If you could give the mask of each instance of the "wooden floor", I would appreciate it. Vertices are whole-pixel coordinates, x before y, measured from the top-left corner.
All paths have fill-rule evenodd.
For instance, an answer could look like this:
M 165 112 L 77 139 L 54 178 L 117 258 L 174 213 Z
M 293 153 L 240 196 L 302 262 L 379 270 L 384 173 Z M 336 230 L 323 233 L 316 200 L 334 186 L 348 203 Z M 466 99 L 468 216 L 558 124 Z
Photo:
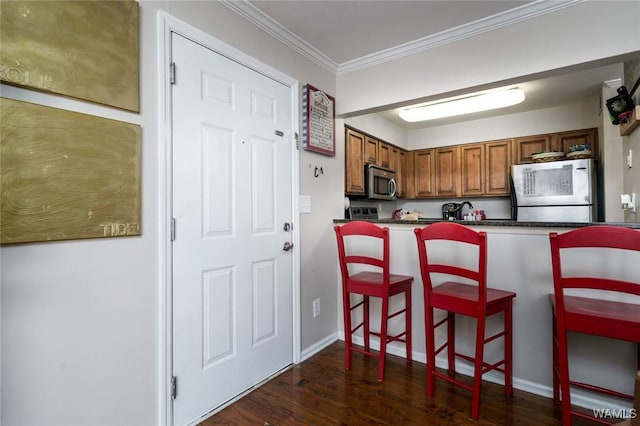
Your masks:
M 432 399 L 425 397 L 425 365 L 419 362 L 406 363 L 404 358 L 388 355 L 384 382 L 376 381 L 377 361 L 355 353 L 353 359 L 353 369 L 344 370 L 343 356 L 344 344 L 340 340 L 299 365 L 295 366 L 259 387 L 243 398 L 203 422 L 200 426 L 223 425 L 249 425 L 272 426 L 295 425 L 487 425 L 560 425 L 560 409 L 549 399 L 515 389 L 513 398 L 505 398 L 502 386 L 487 382 L 483 383 L 479 421 L 472 421 L 469 416 L 471 392 L 438 380 L 435 395 Z M 573 425 L 590 425 L 594 423 L 574 417 Z

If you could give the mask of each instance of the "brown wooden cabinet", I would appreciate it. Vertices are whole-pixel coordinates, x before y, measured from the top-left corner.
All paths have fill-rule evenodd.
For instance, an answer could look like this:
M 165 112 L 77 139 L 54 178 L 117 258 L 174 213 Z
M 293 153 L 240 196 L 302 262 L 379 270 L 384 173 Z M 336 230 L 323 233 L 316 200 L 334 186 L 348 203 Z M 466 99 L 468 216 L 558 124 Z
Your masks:
M 597 158 L 598 147 L 597 143 L 598 139 L 597 137 L 598 133 L 596 128 L 589 129 L 585 129 L 562 132 L 555 134 L 554 143 L 554 150 L 561 151 L 566 154 L 570 152 L 570 147 L 573 145 L 589 145 L 593 158 Z
M 515 150 L 515 155 L 514 164 L 518 164 L 533 163 L 532 155 L 534 154 L 551 150 L 551 135 L 547 134 L 543 135 L 539 135 L 514 138 Z
M 396 172 L 397 196 L 400 198 L 405 196 L 406 190 L 406 180 L 405 176 L 406 172 L 406 151 L 400 148 L 394 146 L 390 146 L 390 153 L 389 168 Z
M 404 198 L 407 194 L 407 151 L 399 148 L 399 159 L 397 173 L 398 196 Z
M 524 164 L 534 162 L 530 155 L 541 152 L 554 151 L 568 153 L 571 145 L 589 145 L 593 158 L 597 158 L 598 150 L 597 128 L 591 128 L 589 129 L 583 129 L 516 138 L 514 140 L 514 149 L 515 153 L 514 164 Z
M 406 151 L 391 144 L 351 128 L 345 127 L 345 194 L 350 195 L 365 195 L 364 168 L 365 164 L 374 164 L 396 171 L 397 193 L 398 198 L 446 198 L 463 197 L 506 196 L 510 194 L 510 168 L 512 164 L 532 163 L 532 154 L 553 150 L 567 153 L 572 145 L 590 145 L 593 157 L 597 159 L 597 129 L 586 129 L 453 146 Z
M 509 195 L 510 191 L 509 175 L 512 162 L 512 139 L 495 141 L 414 151 L 415 171 L 414 169 L 415 198 L 442 198 L 465 197 L 500 196 Z
M 365 193 L 364 168 L 365 136 L 360 133 L 346 127 L 345 132 L 345 194 L 362 195 Z
M 364 150 L 363 152 L 364 164 L 378 164 L 378 140 L 371 137 L 365 134 L 364 139 Z
M 459 147 L 457 146 L 449 146 L 451 147 L 436 148 L 434 160 L 435 162 L 435 196 L 440 197 L 455 197 L 459 195 Z
M 435 197 L 435 149 L 416 150 L 412 152 L 413 161 L 412 162 L 413 168 L 412 172 L 413 178 L 413 197 L 418 198 Z
M 379 141 L 378 146 L 377 165 L 389 169 L 396 170 L 391 167 L 391 145 L 381 141 Z
M 512 162 L 512 139 L 507 139 L 498 141 L 486 142 L 485 147 L 486 152 L 485 171 L 486 180 L 485 183 L 484 194 L 492 196 L 497 195 L 510 195 L 510 169 Z
M 345 195 L 365 195 L 366 191 L 364 179 L 364 168 L 366 164 L 374 164 L 378 166 L 390 169 L 396 171 L 396 179 L 398 186 L 397 192 L 399 196 L 403 196 L 406 192 L 406 179 L 404 175 L 406 166 L 406 151 L 399 148 L 391 144 L 377 139 L 365 133 L 349 127 L 345 127 Z
M 464 145 L 460 146 L 460 185 L 460 196 L 479 196 L 484 195 L 485 189 L 485 182 L 486 174 L 485 170 L 486 156 L 486 147 L 484 143 Z

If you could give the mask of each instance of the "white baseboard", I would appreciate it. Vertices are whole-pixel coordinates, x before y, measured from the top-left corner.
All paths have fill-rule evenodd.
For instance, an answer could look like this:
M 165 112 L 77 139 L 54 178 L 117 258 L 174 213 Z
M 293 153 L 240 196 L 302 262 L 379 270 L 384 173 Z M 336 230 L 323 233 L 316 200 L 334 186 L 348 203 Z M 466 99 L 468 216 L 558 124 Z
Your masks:
M 609 398 L 603 395 L 599 397 L 592 393 L 578 389 L 572 389 L 571 394 L 571 401 L 572 405 L 591 410 L 596 409 L 629 410 L 632 406 L 632 401 L 627 401 L 616 398 Z M 553 390 L 551 386 L 541 384 L 513 376 L 513 388 L 551 399 L 553 396 Z M 483 375 L 483 380 L 502 385 L 504 384 L 504 376 L 500 373 L 492 371 Z M 456 361 L 456 372 L 471 377 L 473 374 L 473 369 L 470 364 L 462 361 Z M 387 353 L 401 357 L 405 357 L 405 351 L 402 344 L 393 343 L 387 346 Z M 412 360 L 426 364 L 426 353 L 412 350 Z M 444 370 L 448 367 L 446 357 L 436 358 L 436 366 Z M 364 345 L 364 339 L 360 336 L 353 336 L 353 342 L 359 345 Z M 371 347 L 377 351 L 379 348 L 379 341 L 374 337 L 371 342 Z M 339 340 L 344 340 L 344 333 L 339 331 L 338 336 Z
M 317 342 L 311 346 L 306 348 L 301 352 L 300 357 L 300 362 L 302 362 L 319 352 L 333 343 L 340 339 L 338 333 L 334 333 Z

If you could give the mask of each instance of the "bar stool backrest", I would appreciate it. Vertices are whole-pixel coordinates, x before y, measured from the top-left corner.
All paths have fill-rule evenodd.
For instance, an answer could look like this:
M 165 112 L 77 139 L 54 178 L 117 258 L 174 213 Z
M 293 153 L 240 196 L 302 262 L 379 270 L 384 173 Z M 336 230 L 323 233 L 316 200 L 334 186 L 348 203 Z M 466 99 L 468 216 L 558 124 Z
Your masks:
M 560 234 L 553 232 L 549 234 L 550 242 L 554 289 L 558 306 L 562 309 L 564 289 L 588 289 L 624 293 L 640 296 L 640 272 L 636 275 L 637 279 L 632 281 L 613 277 L 597 276 L 590 271 L 590 276 L 579 276 L 575 273 L 567 274 L 563 269 L 562 255 L 572 249 L 589 248 L 603 249 L 601 256 L 616 256 L 614 250 L 626 250 L 640 253 L 640 231 L 628 228 L 605 225 L 596 225 L 580 228 Z M 640 266 L 634 265 L 633 270 L 640 271 Z M 616 258 L 608 257 L 607 261 L 612 261 Z

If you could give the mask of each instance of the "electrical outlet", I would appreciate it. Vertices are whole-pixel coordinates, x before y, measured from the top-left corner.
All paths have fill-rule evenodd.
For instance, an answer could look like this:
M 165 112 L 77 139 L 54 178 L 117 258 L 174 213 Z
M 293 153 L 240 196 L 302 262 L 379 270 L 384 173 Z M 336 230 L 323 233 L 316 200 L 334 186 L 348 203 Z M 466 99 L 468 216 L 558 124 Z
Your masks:
M 320 314 L 320 298 L 318 298 L 313 301 L 313 317 L 315 318 L 319 316 Z

